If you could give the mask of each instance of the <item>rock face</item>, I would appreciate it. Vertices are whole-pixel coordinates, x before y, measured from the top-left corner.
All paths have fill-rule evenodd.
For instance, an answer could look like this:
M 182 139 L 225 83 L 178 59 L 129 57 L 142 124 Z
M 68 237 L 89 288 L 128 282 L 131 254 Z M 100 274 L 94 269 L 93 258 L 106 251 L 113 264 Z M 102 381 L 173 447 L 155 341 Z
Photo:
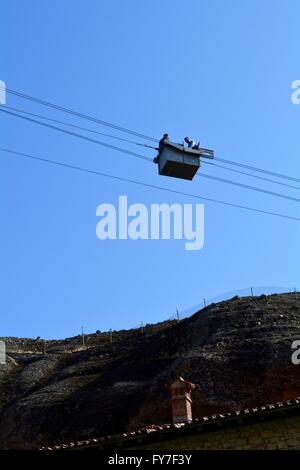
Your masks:
M 300 294 L 282 294 L 252 298 L 237 298 L 207 307 L 191 317 L 179 322 L 168 322 L 135 330 L 113 332 L 113 342 L 107 332 L 87 336 L 87 348 L 80 348 L 80 337 L 44 344 L 39 340 L 7 338 L 8 364 L 0 367 L 0 448 L 32 448 L 42 445 L 116 433 L 154 423 L 172 422 L 170 400 L 166 385 L 179 375 L 197 385 L 193 393 L 193 416 L 258 405 L 300 396 L 300 365 L 296 366 L 291 361 L 293 341 L 300 339 Z

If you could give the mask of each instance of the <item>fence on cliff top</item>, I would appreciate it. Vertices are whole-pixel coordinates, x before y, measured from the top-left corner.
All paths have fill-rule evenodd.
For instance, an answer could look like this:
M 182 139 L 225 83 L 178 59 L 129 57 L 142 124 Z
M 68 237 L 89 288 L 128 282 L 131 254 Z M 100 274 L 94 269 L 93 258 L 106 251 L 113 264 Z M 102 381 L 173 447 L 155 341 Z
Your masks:
M 110 330 L 106 332 L 99 332 L 99 334 L 82 334 L 75 337 L 64 340 L 51 341 L 40 339 L 42 338 L 23 340 L 19 340 L 16 344 L 12 344 L 11 341 L 6 341 L 6 353 L 24 353 L 28 354 L 65 353 L 76 352 L 88 349 L 102 343 L 113 343 L 116 338 L 120 339 L 141 333 L 153 333 L 165 328 L 165 322 L 179 321 L 189 317 L 206 307 L 212 304 L 232 299 L 234 297 L 255 297 L 263 295 L 269 295 L 289 293 L 293 293 L 300 296 L 300 290 L 295 287 L 291 288 L 283 287 L 274 287 L 266 286 L 264 287 L 251 287 L 243 289 L 230 291 L 209 299 L 203 298 L 203 301 L 187 309 L 181 310 L 177 309 L 174 315 L 166 319 L 162 319 L 160 323 L 152 324 L 141 322 L 139 325 L 127 330 Z

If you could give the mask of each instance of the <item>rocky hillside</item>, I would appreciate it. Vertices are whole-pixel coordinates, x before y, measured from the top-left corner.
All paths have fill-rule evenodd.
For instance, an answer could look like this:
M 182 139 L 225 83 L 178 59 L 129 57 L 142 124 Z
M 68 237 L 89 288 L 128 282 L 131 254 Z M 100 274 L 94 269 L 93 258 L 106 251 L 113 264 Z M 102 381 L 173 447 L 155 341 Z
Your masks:
M 45 444 L 110 434 L 153 423 L 170 422 L 170 402 L 166 386 L 175 376 L 180 375 L 198 385 L 193 393 L 193 413 L 195 417 L 208 413 L 234 409 L 300 396 L 300 367 L 291 363 L 291 343 L 300 337 L 300 294 L 283 294 L 252 298 L 237 298 L 208 306 L 188 319 L 147 326 L 143 329 L 117 332 L 96 334 L 87 336 L 84 348 L 81 337 L 72 338 L 62 341 L 50 341 L 10 338 L 5 338 L 8 354 L 6 366 L 0 365 L 0 448 L 30 448 Z

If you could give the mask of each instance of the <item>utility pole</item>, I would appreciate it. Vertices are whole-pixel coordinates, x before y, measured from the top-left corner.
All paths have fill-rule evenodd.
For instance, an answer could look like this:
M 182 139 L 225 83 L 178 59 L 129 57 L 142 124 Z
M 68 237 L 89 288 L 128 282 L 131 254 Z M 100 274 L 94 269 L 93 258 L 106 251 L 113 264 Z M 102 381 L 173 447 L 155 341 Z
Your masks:
M 110 329 L 110 343 L 112 343 L 113 339 L 112 333 L 112 329 Z
M 85 337 L 84 332 L 84 328 L 82 325 L 81 329 L 82 333 L 82 345 L 84 348 L 85 344 Z
M 179 321 L 180 320 L 178 308 L 176 310 L 177 321 Z
M 203 298 L 204 307 L 206 307 L 206 300 L 207 299 Z

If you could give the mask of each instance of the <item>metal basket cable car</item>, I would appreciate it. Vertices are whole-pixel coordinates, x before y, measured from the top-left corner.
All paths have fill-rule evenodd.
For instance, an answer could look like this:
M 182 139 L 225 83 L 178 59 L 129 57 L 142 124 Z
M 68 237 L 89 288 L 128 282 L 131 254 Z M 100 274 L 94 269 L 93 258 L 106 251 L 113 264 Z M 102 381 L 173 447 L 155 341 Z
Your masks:
M 153 161 L 158 164 L 158 169 L 159 175 L 169 176 L 182 179 L 192 180 L 200 167 L 200 159 L 203 158 L 214 159 L 214 151 L 200 147 L 200 143 L 196 144 L 191 140 L 185 137 L 185 142 L 189 142 L 189 146 L 187 148 L 184 144 L 175 143 L 170 141 L 168 134 L 164 134 L 163 138 L 159 141 L 158 155 Z

